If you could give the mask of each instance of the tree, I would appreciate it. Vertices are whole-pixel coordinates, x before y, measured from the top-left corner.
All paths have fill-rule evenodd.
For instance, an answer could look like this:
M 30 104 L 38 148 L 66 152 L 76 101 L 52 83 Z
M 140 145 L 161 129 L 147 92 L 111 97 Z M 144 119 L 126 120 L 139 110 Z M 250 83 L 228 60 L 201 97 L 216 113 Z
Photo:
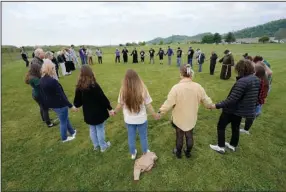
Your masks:
M 236 40 L 234 34 L 231 32 L 227 33 L 227 35 L 225 37 L 225 42 L 229 43 L 237 41 Z
M 128 42 L 127 41 L 126 46 L 131 46 L 132 44 Z
M 260 40 L 257 41 L 264 43 L 269 41 L 271 39 L 267 36 L 264 36 L 258 39 Z
M 280 44 L 280 40 L 286 38 L 286 28 L 281 28 L 273 35 L 275 36 L 275 40 L 279 40 L 278 41 Z
M 120 47 L 124 46 L 122 45 L 124 44 L 119 44 Z
M 217 43 L 221 43 L 222 39 L 221 35 L 219 33 L 215 33 L 213 37 L 214 43 L 219 44 Z
M 164 43 L 164 41 L 162 39 L 159 44 L 159 45 L 163 45 Z
M 202 41 L 200 42 L 210 44 L 214 43 L 214 36 L 211 34 L 207 35 L 206 35 L 202 37 Z

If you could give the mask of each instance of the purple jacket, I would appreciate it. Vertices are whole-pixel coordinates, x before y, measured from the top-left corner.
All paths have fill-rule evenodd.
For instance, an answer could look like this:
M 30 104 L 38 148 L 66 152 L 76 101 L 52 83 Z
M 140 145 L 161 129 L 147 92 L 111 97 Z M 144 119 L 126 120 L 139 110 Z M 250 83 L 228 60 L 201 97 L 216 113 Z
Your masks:
M 120 56 L 120 51 L 118 50 L 116 50 L 115 54 L 117 55 L 115 56 Z
M 81 58 L 84 58 L 85 56 L 85 54 L 82 48 L 79 50 L 79 54 Z

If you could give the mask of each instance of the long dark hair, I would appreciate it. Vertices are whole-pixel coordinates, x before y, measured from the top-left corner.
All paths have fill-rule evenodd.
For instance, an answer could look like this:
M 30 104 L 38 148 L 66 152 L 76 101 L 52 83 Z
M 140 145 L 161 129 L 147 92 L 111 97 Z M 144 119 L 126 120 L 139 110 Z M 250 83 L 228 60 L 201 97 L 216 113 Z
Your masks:
M 41 76 L 41 66 L 38 64 L 31 64 L 30 68 L 26 75 L 25 79 L 25 83 L 28 84 L 29 84 L 30 80 L 33 78 L 39 78 L 40 80 Z
M 96 84 L 96 80 L 93 72 L 91 68 L 87 65 L 83 65 L 81 68 L 81 70 L 78 81 L 76 87 L 81 90 L 89 89 L 90 85 L 94 85 Z

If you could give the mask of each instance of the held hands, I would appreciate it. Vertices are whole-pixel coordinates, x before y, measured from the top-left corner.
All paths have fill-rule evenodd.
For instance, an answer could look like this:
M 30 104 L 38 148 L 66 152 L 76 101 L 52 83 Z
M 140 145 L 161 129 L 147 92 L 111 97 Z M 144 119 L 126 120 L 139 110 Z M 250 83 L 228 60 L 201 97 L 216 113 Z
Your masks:
M 207 108 L 209 109 L 213 110 L 211 109 L 216 109 L 216 105 L 214 104 L 212 104 Z
M 155 113 L 152 115 L 155 120 L 159 120 L 161 117 L 161 115 L 159 113 Z
M 74 106 L 70 109 L 74 112 L 78 112 L 80 110 Z
M 113 117 L 114 115 L 115 117 L 115 113 L 116 114 L 114 110 L 113 109 L 109 111 L 109 115 Z

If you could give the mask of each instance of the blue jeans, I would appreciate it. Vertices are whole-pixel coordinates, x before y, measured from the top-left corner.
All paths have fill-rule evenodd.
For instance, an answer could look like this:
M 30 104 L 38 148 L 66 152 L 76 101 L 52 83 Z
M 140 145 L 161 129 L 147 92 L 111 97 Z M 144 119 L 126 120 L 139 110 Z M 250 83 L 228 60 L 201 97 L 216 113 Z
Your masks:
M 199 63 L 199 68 L 198 72 L 202 72 L 202 67 L 203 63 Z
M 95 148 L 99 147 L 102 149 L 100 150 L 105 150 L 107 147 L 107 145 L 105 141 L 105 130 L 104 123 L 96 125 L 89 125 L 90 129 L 90 137 L 93 143 L 94 147 Z
M 258 105 L 256 108 L 256 117 L 260 115 L 262 111 L 262 105 Z
M 193 62 L 192 64 L 193 59 L 191 58 L 189 59 L 188 60 L 188 64 L 190 64 L 193 69 Z
M 60 130 L 61 138 L 63 141 L 67 139 L 67 131 L 71 134 L 69 135 L 73 135 L 75 132 L 70 123 L 68 116 L 68 107 L 64 107 L 62 108 L 55 108 L 53 109 L 56 113 L 60 121 Z
M 145 123 L 141 124 L 126 124 L 128 131 L 128 140 L 129 150 L 131 154 L 135 154 L 136 144 L 136 135 L 137 129 L 138 129 L 140 140 L 142 151 L 144 153 L 146 153 L 148 149 L 147 129 L 148 124 L 147 120 Z
M 180 67 L 181 63 L 181 58 L 178 58 L 177 56 L 177 66 Z

